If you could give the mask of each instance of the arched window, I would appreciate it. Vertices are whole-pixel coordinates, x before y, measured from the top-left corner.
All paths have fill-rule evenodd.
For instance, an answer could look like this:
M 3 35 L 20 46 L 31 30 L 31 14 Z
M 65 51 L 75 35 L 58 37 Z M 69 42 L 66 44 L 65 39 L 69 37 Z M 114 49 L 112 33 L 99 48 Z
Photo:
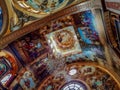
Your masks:
M 84 82 L 73 80 L 75 81 L 71 81 L 62 86 L 63 87 L 59 90 L 88 90 L 87 86 L 83 83 Z

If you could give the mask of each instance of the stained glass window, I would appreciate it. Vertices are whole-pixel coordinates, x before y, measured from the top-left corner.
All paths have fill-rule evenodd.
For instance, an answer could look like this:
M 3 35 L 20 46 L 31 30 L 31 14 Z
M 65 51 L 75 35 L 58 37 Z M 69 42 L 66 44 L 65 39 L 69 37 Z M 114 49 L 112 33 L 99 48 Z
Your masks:
M 86 85 L 80 81 L 70 81 L 70 82 L 64 85 L 63 86 L 60 90 L 88 90 Z

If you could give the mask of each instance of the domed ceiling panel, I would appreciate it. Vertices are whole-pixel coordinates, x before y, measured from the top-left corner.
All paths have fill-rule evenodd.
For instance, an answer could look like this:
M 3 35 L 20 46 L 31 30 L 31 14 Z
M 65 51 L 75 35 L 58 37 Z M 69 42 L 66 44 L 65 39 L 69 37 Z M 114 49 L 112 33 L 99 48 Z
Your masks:
M 6 29 L 7 33 L 4 32 L 4 34 L 2 34 L 3 37 L 17 30 L 18 30 L 23 27 L 30 24 L 31 23 L 42 18 L 51 14 L 58 11 L 67 6 L 77 2 L 79 0 L 8 0 L 10 1 L 4 0 L 6 1 L 0 1 L 2 4 L 3 2 L 6 3 L 8 10 L 9 8 L 8 14 L 9 12 L 9 21 L 6 17 L 5 19 L 6 19 L 11 23 L 7 24 L 9 26 L 7 30 Z M 83 1 L 85 0 L 80 0 Z M 7 8 L 6 11 L 7 13 Z M 5 5 L 4 6 L 5 8 Z M 4 11 L 3 12 L 4 14 Z
M 13 2 L 13 6 L 19 10 L 29 15 L 39 18 L 41 18 L 45 16 L 50 14 L 51 13 L 55 12 L 61 9 L 67 5 L 69 1 L 70 2 L 77 1 L 75 0 L 12 0 Z

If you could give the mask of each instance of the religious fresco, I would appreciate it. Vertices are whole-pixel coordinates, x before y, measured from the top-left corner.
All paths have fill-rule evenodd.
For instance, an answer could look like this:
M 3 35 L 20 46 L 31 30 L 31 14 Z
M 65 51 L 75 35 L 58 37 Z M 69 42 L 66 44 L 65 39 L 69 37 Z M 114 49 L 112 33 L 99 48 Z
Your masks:
M 31 13 L 32 16 L 40 18 L 45 16 L 51 13 L 52 11 L 52 13 L 59 10 L 67 5 L 68 1 L 70 5 L 72 2 L 73 1 L 67 0 L 23 0 L 25 1 L 21 0 L 13 0 L 13 6 L 18 9 L 18 10 L 23 11 L 28 14 L 29 13 Z
M 51 23 L 49 25 L 51 30 L 54 31 L 61 29 L 65 27 L 72 26 L 74 23 L 73 18 L 69 15 L 67 16 L 66 16 L 59 18 L 56 20 L 51 21 Z
M 35 21 L 45 17 L 62 9 L 63 8 L 68 6 L 72 4 L 77 2 L 77 0 L 10 0 L 9 3 L 7 3 L 6 7 L 5 5 L 1 8 L 6 8 L 7 5 L 9 8 L 9 10 L 12 14 L 9 13 L 9 19 L 8 23 L 9 21 L 11 22 L 7 24 L 10 24 L 7 26 L 9 26 L 8 28 L 10 29 L 6 30 L 3 34 L 3 32 L 2 30 L 1 36 L 3 36 L 3 37 L 17 30 L 18 30 L 23 27 L 30 24 L 31 23 L 33 23 Z M 1 16 L 2 14 L 0 13 L 0 31 L 2 28 L 2 16 Z M 7 14 L 8 14 L 7 10 L 5 11 L 6 13 L 5 18 Z M 82 0 L 81 2 L 82 2 L 86 0 Z M 1 13 L 1 9 L 0 7 L 0 11 Z
M 33 62 L 35 59 L 39 58 L 39 57 L 47 52 L 47 48 L 45 44 L 46 44 L 44 40 L 45 39 L 42 39 L 38 31 L 34 32 L 33 32 L 27 35 L 12 43 L 18 52 L 15 52 L 19 54 L 19 56 L 22 56 L 23 62 L 26 64 Z
M 43 53 L 45 51 L 44 46 L 45 45 L 48 49 L 48 44 L 55 56 L 62 54 L 63 56 L 67 56 L 70 55 L 71 53 L 71 56 L 67 57 L 66 60 L 67 61 L 73 61 L 77 59 L 90 60 L 94 61 L 99 60 L 105 61 L 104 49 L 102 45 L 101 46 L 101 42 L 99 39 L 98 31 L 96 27 L 97 24 L 96 23 L 95 18 L 91 10 L 87 10 L 89 11 L 85 11 L 70 15 L 59 18 L 50 22 L 43 26 L 38 30 L 34 31 L 37 33 L 35 34 L 31 33 L 16 41 L 15 41 L 14 45 L 18 51 L 21 56 L 22 54 L 22 57 L 25 63 L 29 63 L 33 61 Z M 67 44 L 67 40 L 69 40 L 69 41 Z M 44 45 L 43 44 L 43 43 L 44 40 Z M 38 42 L 35 42 L 36 41 Z M 77 43 L 74 43 L 75 42 Z M 43 52 L 42 51 L 43 49 Z M 30 57 L 32 58 L 29 58 Z
M 14 79 L 15 78 L 17 73 L 19 69 L 19 64 L 14 56 L 9 52 L 5 50 L 1 50 L 3 51 L 0 51 L 0 82 L 2 86 L 6 88 L 7 87 L 9 87 L 11 83 Z
M 66 47 L 63 44 L 59 43 L 59 40 L 62 38 L 58 37 L 56 37 L 57 35 L 60 36 L 60 35 L 54 32 L 61 32 L 65 29 L 64 28 L 66 29 L 70 27 L 72 27 L 76 33 L 75 33 L 74 37 L 76 35 L 78 40 L 80 44 L 80 48 L 79 49 L 76 47 L 78 50 L 77 49 L 75 56 L 74 54 L 69 56 L 69 57 L 66 58 L 66 61 L 70 61 L 70 62 L 72 61 L 81 59 L 86 60 L 90 60 L 95 61 L 99 59 L 101 60 L 105 60 L 106 59 L 104 53 L 104 49 L 99 38 L 99 36 L 98 31 L 96 27 L 97 23 L 96 22 L 95 17 L 91 10 L 87 10 L 89 11 L 85 11 L 81 12 L 71 15 L 66 16 L 59 18 L 56 20 L 51 21 L 48 25 L 47 23 L 47 27 L 49 27 L 49 29 L 45 29 L 48 31 L 46 37 L 47 40 L 50 45 L 51 48 L 52 46 L 52 51 L 55 52 L 54 47 L 58 49 L 56 49 L 59 53 L 59 49 L 62 45 L 62 47 Z M 65 48 L 63 48 L 64 50 L 60 50 L 64 52 L 65 51 Z M 68 49 L 66 49 L 67 51 L 67 53 L 69 53 Z M 71 35 L 70 35 L 71 37 L 73 36 Z M 72 31 L 71 29 L 70 31 Z M 56 38 L 60 38 L 58 39 Z M 72 52 L 70 53 L 72 54 Z
M 96 25 L 95 22 L 95 18 L 91 11 L 89 10 L 87 11 L 81 12 L 77 14 L 75 14 L 73 15 L 75 22 L 76 25 L 78 25 L 78 31 L 82 40 L 85 44 L 99 45 L 100 44 L 99 39 L 98 33 L 95 26 Z M 76 20 L 76 19 L 80 19 L 81 20 Z
M 80 88 L 81 88 L 80 90 L 95 90 L 93 89 L 98 90 L 119 90 L 120 87 L 119 86 L 115 80 L 113 78 L 110 73 L 106 72 L 106 70 L 97 66 L 98 65 L 92 65 L 91 63 L 91 65 L 84 63 L 83 64 L 77 63 L 74 63 L 67 65 L 64 67 L 63 68 L 65 69 L 61 69 L 56 71 L 56 74 L 52 74 L 47 77 L 39 87 L 38 90 L 70 90 L 74 88 L 74 90 L 78 90 Z
M 3 21 L 3 16 L 1 6 L 0 8 L 0 32 L 1 32 Z
M 37 84 L 36 80 L 38 79 L 35 79 L 34 74 L 31 72 L 33 71 L 31 71 L 26 68 L 22 68 L 20 72 L 19 73 L 18 77 L 16 77 L 14 81 L 12 83 L 9 88 L 11 90 L 36 90 L 36 82 Z
M 29 71 L 26 71 L 21 78 L 19 82 L 21 86 L 23 89 L 24 90 L 34 90 L 36 86 L 35 81 L 33 74 Z
M 77 39 L 77 37 L 74 30 L 73 26 L 68 26 L 70 27 L 66 27 L 62 29 L 56 31 L 46 35 L 48 42 L 50 46 L 53 51 L 53 55 L 54 53 L 56 57 L 58 54 L 61 54 L 61 56 L 65 56 L 70 54 L 73 53 L 78 53 L 79 52 L 80 54 L 81 50 L 79 43 Z

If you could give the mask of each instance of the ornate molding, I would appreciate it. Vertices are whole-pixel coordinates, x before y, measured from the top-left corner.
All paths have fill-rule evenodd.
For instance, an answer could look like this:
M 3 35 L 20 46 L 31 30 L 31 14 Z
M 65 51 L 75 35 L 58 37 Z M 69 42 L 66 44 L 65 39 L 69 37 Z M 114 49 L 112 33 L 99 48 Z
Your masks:
M 40 29 L 40 27 L 41 27 L 49 22 L 58 18 L 64 16 L 79 12 L 91 9 L 100 8 L 102 7 L 101 2 L 100 0 L 93 0 L 86 2 L 82 3 L 78 3 L 74 5 L 68 7 L 56 13 L 52 14 L 51 15 L 39 20 L 28 25 L 23 27 L 24 28 L 18 29 L 20 30 L 15 31 L 4 37 L 0 40 L 0 49 L 2 49 L 8 44 L 21 37 L 33 31 Z

